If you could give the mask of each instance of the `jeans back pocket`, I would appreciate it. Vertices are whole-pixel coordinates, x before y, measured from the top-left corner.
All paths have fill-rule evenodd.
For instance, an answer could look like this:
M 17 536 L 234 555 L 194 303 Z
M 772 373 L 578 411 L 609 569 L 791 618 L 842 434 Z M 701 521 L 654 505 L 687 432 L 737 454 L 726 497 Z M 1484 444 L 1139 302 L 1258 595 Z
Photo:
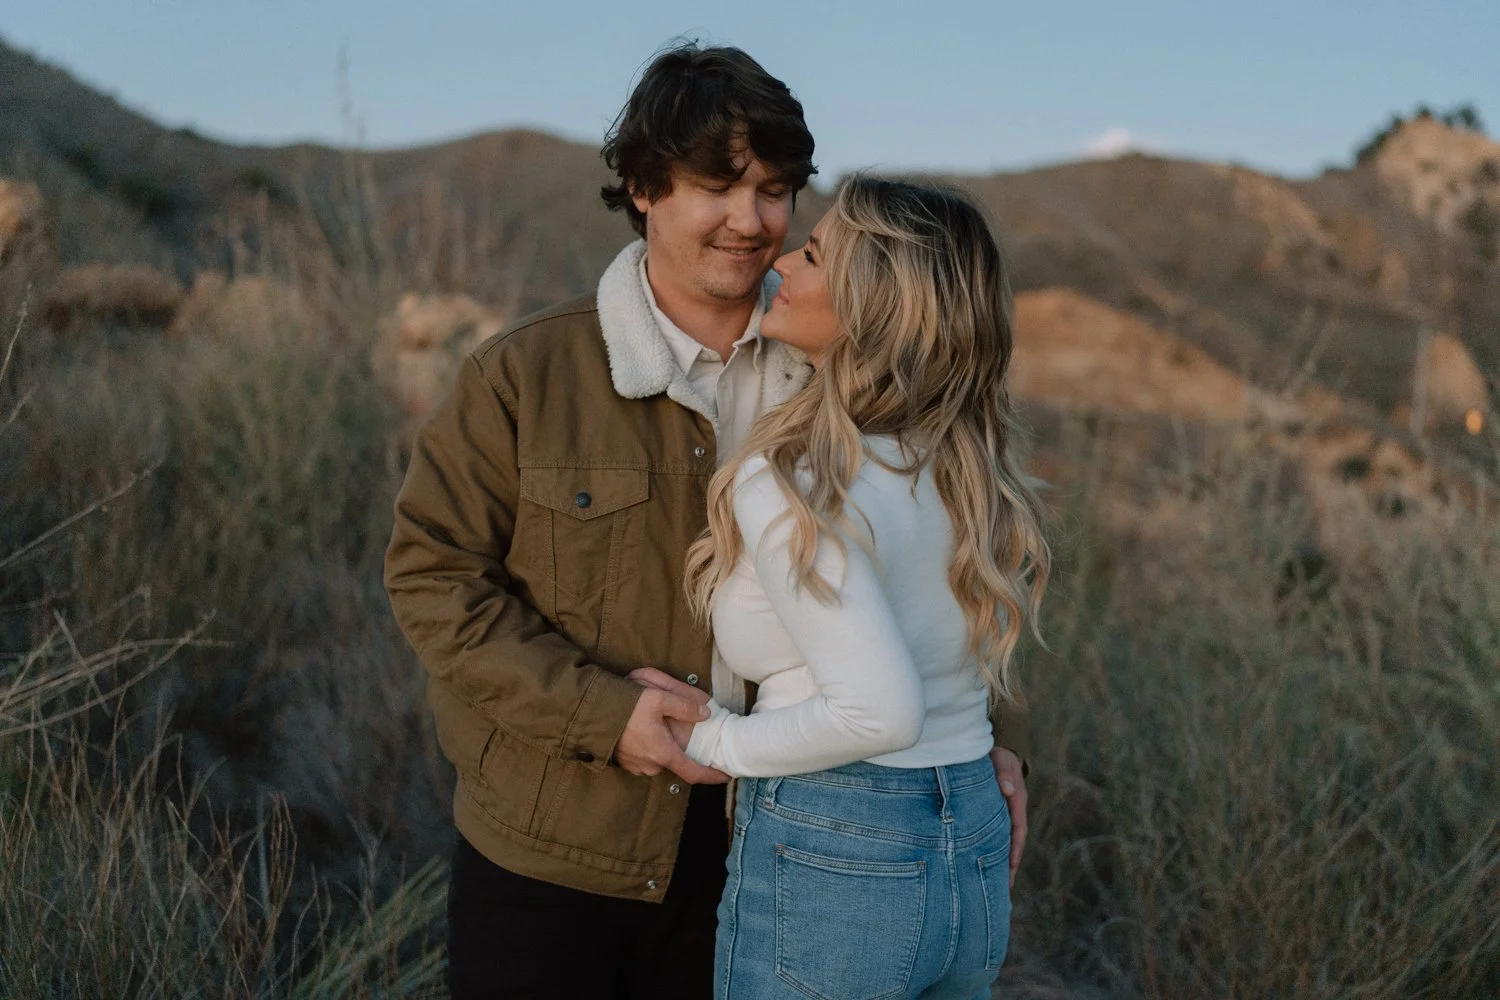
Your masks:
M 925 862 L 887 863 L 827 858 L 778 845 L 776 861 L 776 973 L 781 979 L 815 1000 L 883 1000 L 904 995 L 908 987 L 921 936 L 927 892 Z

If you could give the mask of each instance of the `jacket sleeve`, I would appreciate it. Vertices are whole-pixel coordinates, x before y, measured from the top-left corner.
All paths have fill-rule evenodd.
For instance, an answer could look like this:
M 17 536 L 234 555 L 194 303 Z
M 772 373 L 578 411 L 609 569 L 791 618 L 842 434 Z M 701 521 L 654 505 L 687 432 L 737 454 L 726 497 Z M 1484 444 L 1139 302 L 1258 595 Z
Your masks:
M 396 619 L 432 678 L 509 734 L 551 755 L 602 768 L 607 764 L 643 689 L 590 661 L 585 652 L 556 632 L 538 611 L 515 595 L 505 563 L 515 525 L 519 486 L 514 398 L 508 402 L 472 356 L 465 360 L 455 388 L 417 437 L 408 471 L 396 502 L 394 530 L 385 559 L 385 581 Z
M 996 745 L 1011 750 L 1021 759 L 1024 774 L 1029 773 L 1030 753 L 1030 737 L 1029 716 L 1024 705 L 1014 705 L 1001 701 L 991 710 L 990 719 L 995 736 Z

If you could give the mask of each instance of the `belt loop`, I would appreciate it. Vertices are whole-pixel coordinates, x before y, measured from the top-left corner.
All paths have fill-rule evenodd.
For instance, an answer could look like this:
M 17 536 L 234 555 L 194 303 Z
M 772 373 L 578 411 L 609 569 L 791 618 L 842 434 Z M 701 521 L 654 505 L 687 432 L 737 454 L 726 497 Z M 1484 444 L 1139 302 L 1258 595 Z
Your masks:
M 766 807 L 774 810 L 776 795 L 784 778 L 779 776 L 766 779 L 762 779 L 759 798 Z
M 943 822 L 948 823 L 952 822 L 950 777 L 948 767 L 938 766 L 934 768 L 939 791 L 940 805 L 940 815 Z

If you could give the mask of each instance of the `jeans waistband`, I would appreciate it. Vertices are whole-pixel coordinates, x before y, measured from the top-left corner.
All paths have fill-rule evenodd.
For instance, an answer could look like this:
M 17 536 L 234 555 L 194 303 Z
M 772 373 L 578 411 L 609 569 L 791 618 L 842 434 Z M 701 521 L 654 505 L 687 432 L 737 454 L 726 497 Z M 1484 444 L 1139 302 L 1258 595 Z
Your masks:
M 884 766 L 863 761 L 785 779 L 789 781 L 803 781 L 904 793 L 950 791 L 996 780 L 993 767 L 988 755 L 969 762 L 931 767 L 907 768 Z

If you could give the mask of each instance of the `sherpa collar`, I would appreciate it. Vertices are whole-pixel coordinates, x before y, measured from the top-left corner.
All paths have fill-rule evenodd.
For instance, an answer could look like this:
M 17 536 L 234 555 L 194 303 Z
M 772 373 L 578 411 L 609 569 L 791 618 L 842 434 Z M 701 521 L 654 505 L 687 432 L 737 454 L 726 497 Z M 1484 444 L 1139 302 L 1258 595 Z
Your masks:
M 655 321 L 638 273 L 647 248 L 644 240 L 638 240 L 624 248 L 601 276 L 597 296 L 598 311 L 615 390 L 624 398 L 644 398 L 665 392 L 671 400 L 712 420 L 710 408 L 692 388 Z M 774 340 L 762 343 L 762 410 L 768 410 L 787 401 L 807 383 L 813 371 L 803 352 Z M 762 283 L 762 309 L 768 309 L 781 281 L 773 270 Z

